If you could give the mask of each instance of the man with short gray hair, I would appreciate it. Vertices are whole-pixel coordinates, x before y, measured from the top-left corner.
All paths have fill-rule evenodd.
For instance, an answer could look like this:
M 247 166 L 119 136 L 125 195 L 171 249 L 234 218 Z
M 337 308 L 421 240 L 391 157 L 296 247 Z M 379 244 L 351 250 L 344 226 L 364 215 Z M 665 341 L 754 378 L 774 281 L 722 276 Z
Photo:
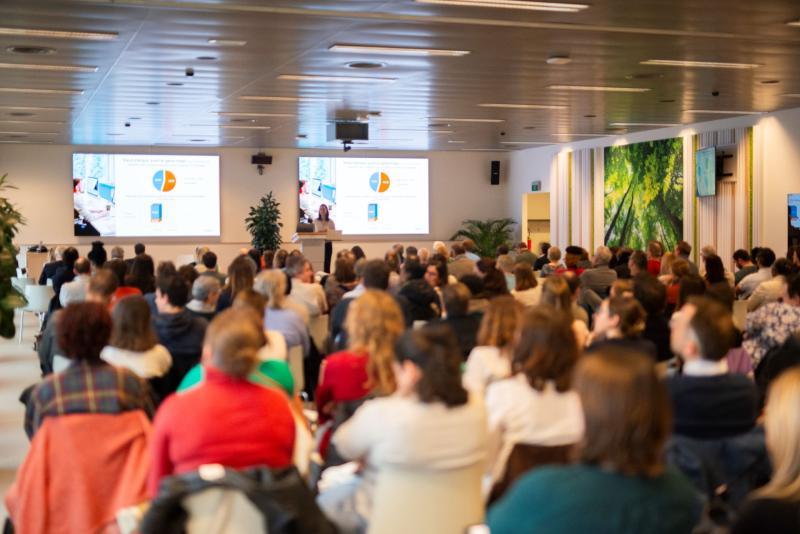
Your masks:
M 205 319 L 210 322 L 216 314 L 216 306 L 221 290 L 221 286 L 219 280 L 212 276 L 199 276 L 194 282 L 192 286 L 191 300 L 187 303 L 186 308 L 194 315 Z
M 111 249 L 110 256 L 113 261 L 115 259 L 124 260 L 124 249 L 120 246 L 115 246 Z
M 613 255 L 607 246 L 601 246 L 596 249 L 592 264 L 593 268 L 585 270 L 580 277 L 581 285 L 584 290 L 592 290 L 601 298 L 607 297 L 611 286 L 617 279 L 617 273 L 608 266 Z

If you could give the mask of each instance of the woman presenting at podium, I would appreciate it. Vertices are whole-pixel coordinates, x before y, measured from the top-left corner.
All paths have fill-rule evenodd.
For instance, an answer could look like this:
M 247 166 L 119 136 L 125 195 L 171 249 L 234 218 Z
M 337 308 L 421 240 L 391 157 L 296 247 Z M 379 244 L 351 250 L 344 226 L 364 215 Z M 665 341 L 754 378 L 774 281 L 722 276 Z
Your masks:
M 329 210 L 326 204 L 321 204 L 318 213 L 318 218 L 314 220 L 314 232 L 326 232 L 330 230 L 336 230 L 334 221 L 329 218 Z M 332 255 L 332 242 L 327 240 L 326 239 L 324 246 L 324 272 L 330 273 L 330 267 Z

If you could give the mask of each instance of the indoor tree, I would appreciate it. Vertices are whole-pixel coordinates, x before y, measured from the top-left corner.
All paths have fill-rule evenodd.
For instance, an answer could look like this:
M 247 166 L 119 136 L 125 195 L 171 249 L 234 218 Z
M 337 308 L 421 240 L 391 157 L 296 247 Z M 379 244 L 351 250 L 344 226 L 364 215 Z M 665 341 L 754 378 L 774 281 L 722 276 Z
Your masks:
M 16 276 L 16 250 L 13 244 L 13 240 L 18 230 L 18 226 L 25 223 L 23 217 L 5 195 L 8 190 L 17 188 L 7 184 L 7 174 L 0 177 L 0 336 L 7 338 L 13 338 L 15 334 L 14 315 L 14 310 L 25 305 L 25 298 L 11 283 L 12 277 Z
M 249 216 L 245 220 L 248 230 L 252 237 L 252 246 L 262 252 L 268 250 L 277 250 L 282 243 L 281 236 L 281 230 L 283 224 L 280 220 L 280 213 L 279 204 L 270 191 L 268 194 L 262 197 L 257 205 L 250 208 Z
M 510 218 L 508 218 L 482 220 L 470 219 L 462 221 L 462 226 L 451 238 L 451 240 L 466 239 L 470 239 L 475 242 L 477 254 L 483 257 L 494 257 L 497 249 L 500 245 L 509 243 L 512 236 L 513 227 L 517 222 Z

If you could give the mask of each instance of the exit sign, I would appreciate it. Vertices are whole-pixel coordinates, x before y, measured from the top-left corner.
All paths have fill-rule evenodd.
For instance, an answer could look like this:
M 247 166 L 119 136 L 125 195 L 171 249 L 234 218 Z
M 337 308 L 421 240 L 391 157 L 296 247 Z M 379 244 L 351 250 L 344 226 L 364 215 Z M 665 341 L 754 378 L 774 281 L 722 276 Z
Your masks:
M 533 181 L 531 184 L 531 191 L 533 192 L 537 192 L 541 191 L 541 181 Z

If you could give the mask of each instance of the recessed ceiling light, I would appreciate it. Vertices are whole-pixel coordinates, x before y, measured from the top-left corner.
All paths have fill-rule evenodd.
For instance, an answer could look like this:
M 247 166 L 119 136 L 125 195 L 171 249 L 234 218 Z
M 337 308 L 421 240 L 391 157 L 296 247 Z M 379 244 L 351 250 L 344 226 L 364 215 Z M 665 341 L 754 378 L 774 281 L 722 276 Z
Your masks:
M 0 106 L 0 109 L 11 110 L 41 111 L 53 111 L 64 112 L 72 110 L 68 107 L 48 107 L 26 106 Z
M 496 108 L 523 109 L 538 109 L 561 110 L 566 109 L 566 106 L 556 105 L 528 104 L 495 103 L 483 103 L 478 105 L 479 107 Z
M 602 86 L 567 85 L 549 85 L 549 89 L 555 90 L 576 91 L 605 92 L 639 93 L 648 92 L 650 88 L 628 87 Z
M 68 65 L 53 65 L 31 64 L 0 63 L 0 69 L 32 70 L 71 72 L 85 72 L 89 73 L 98 71 L 98 67 L 94 66 Z
M 447 142 L 450 144 L 465 144 L 466 142 L 467 141 L 459 140 L 448 140 Z
M 669 127 L 678 126 L 681 124 L 673 123 L 661 123 L 639 122 L 613 122 L 608 126 L 617 127 L 634 127 L 638 126 L 657 127 Z
M 347 44 L 333 44 L 328 50 L 335 52 L 370 54 L 393 55 L 416 56 L 464 56 L 469 54 L 469 51 L 459 50 L 416 48 L 385 46 L 351 45 Z
M 204 139 L 191 139 L 188 141 L 193 142 L 206 142 L 206 140 Z
M 310 81 L 331 82 L 354 83 L 390 83 L 396 81 L 396 78 L 372 77 L 329 76 L 325 75 L 305 75 L 283 74 L 276 77 L 281 80 L 294 81 Z
M 577 13 L 590 7 L 586 4 L 576 4 L 556 2 L 525 1 L 523 0 L 415 0 L 419 3 L 445 5 L 497 8 L 538 11 Z
M 434 129 L 449 128 L 451 125 L 447 123 L 432 123 L 427 125 L 429 129 Z
M 769 85 L 778 84 L 781 82 L 778 80 L 764 80 L 759 82 L 762 84 Z
M 294 117 L 297 115 L 285 113 L 268 113 L 246 112 L 217 112 L 218 116 L 233 117 Z
M 50 94 L 73 95 L 81 95 L 85 92 L 83 90 L 65 89 L 49 89 L 27 88 L 0 88 L 0 92 L 17 93 L 40 94 Z
M 125 134 L 116 132 L 110 132 L 112 133 L 107 133 L 107 136 L 122 136 Z
M 753 111 L 747 111 L 725 110 L 693 110 L 684 110 L 684 113 L 695 114 L 703 114 L 740 115 L 755 115 L 760 114 L 763 112 Z
M 128 120 L 141 120 L 141 117 L 128 117 Z
M 213 56 L 199 56 L 195 59 L 202 61 L 212 61 L 217 60 L 217 57 Z
M 32 46 L 10 46 L 5 49 L 9 53 L 15 54 L 30 55 L 53 55 L 56 51 L 55 49 L 50 47 Z
M 537 128 L 534 126 L 527 126 L 523 127 L 523 130 L 534 130 Z
M 508 145 L 549 145 L 554 144 L 551 142 L 543 142 L 521 141 L 504 141 L 499 144 Z
M 259 101 L 295 102 L 324 102 L 331 101 L 334 100 L 322 97 L 302 97 L 280 96 L 268 96 L 248 95 L 238 97 L 240 100 Z
M 160 102 L 154 101 L 150 101 L 146 102 L 146 105 L 157 106 L 155 105 L 160 105 Z
M 219 46 L 240 46 L 238 47 L 245 46 L 248 42 L 243 40 L 221 39 L 208 39 L 208 44 Z
M 297 140 L 302 140 L 307 139 L 307 134 L 297 134 L 295 138 Z
M 435 121 L 449 122 L 453 122 L 458 123 L 458 122 L 469 123 L 501 123 L 506 121 L 503 119 L 495 119 L 473 118 L 430 118 Z
M 358 61 L 356 62 L 350 62 L 345 65 L 347 68 L 356 69 L 363 69 L 365 70 L 386 68 L 386 63 L 378 62 L 370 62 Z
M 93 40 L 107 41 L 116 39 L 119 35 L 113 32 L 97 32 L 75 31 L 64 31 L 37 29 L 20 28 L 0 27 L 0 35 L 18 36 L 62 39 Z
M 572 59 L 568 56 L 551 56 L 546 59 L 546 63 L 550 65 L 566 65 L 571 63 Z
M 235 123 L 241 123 L 245 122 L 254 123 L 256 122 L 256 119 L 238 118 L 237 118 L 230 119 L 230 122 Z
M 692 68 L 706 68 L 729 69 L 751 69 L 758 68 L 760 64 L 727 62 L 703 61 L 678 60 L 656 59 L 648 59 L 639 63 L 643 65 L 660 66 L 685 67 Z
M 240 129 L 263 130 L 268 130 L 272 128 L 268 126 L 260 126 L 238 125 L 222 125 L 221 128 L 230 129 Z
M 596 118 L 596 115 L 594 114 L 588 114 L 583 116 L 586 118 Z
M 185 84 L 181 82 L 167 82 L 167 84 L 165 85 L 172 86 L 176 86 L 174 87 L 182 86 Z
M 26 112 L 12 112 L 7 115 L 14 117 L 31 117 L 35 115 L 34 113 Z

